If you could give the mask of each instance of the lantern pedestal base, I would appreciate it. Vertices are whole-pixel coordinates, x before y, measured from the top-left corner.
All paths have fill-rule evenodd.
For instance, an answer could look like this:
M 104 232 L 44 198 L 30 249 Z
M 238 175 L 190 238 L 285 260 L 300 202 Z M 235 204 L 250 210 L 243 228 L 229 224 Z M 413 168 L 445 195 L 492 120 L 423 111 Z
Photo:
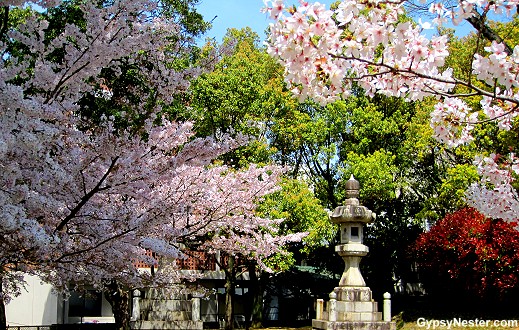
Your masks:
M 336 329 L 355 330 L 396 330 L 396 322 L 384 322 L 382 319 L 382 313 L 378 311 L 378 303 L 372 299 L 372 293 L 369 287 L 336 287 L 330 295 L 331 299 L 325 303 L 321 298 L 317 302 L 317 312 L 316 319 L 312 320 L 312 329 L 332 330 Z

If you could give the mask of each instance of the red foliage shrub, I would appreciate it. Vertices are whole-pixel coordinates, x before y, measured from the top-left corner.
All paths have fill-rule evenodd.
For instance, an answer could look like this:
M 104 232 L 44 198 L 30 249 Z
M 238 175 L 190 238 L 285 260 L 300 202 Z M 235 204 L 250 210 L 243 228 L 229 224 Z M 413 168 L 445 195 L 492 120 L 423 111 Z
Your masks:
M 475 209 L 465 208 L 447 216 L 438 222 L 427 232 L 421 234 L 411 249 L 420 270 L 421 280 L 429 292 L 439 289 L 460 292 L 481 298 L 501 296 L 511 289 L 517 287 L 519 283 L 519 232 L 516 228 L 517 224 L 498 220 L 487 219 Z

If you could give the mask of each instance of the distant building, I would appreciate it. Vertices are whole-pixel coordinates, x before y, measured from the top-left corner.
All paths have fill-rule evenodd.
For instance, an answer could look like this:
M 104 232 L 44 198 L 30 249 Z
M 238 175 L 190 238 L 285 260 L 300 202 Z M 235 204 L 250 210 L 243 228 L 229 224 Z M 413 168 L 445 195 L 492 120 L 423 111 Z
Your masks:
M 86 295 L 73 292 L 68 300 L 64 300 L 62 296 L 54 292 L 51 285 L 44 283 L 37 277 L 25 275 L 26 286 L 26 290 L 22 290 L 22 294 L 11 301 L 6 307 L 7 326 L 33 326 L 57 324 L 78 323 L 109 323 L 114 322 L 111 306 L 101 293 L 92 290 Z
M 37 277 L 27 275 L 25 279 L 27 284 L 21 295 L 13 299 L 6 307 L 7 326 L 36 326 L 58 324 L 100 323 L 113 323 L 114 319 L 111 306 L 102 293 L 93 289 L 82 292 L 72 292 L 68 299 L 53 291 L 51 285 L 44 283 Z M 204 252 L 194 252 L 189 258 L 178 261 L 178 265 L 186 272 L 201 272 L 205 275 L 198 281 L 213 292 L 207 299 L 200 299 L 200 314 L 198 318 L 206 324 L 218 327 L 219 323 L 223 318 L 225 297 L 224 290 L 225 277 L 224 272 L 220 270 L 213 256 L 209 256 Z M 247 291 L 248 273 L 245 272 L 239 277 L 235 294 L 235 313 L 238 321 L 244 321 L 244 299 L 247 299 Z M 157 317 L 157 313 L 147 310 L 146 304 L 142 304 L 140 315 L 140 320 L 149 320 Z M 143 289 L 142 300 L 147 299 L 146 294 L 147 290 Z M 144 264 L 138 264 L 141 269 L 151 268 Z M 191 301 L 186 294 L 182 301 Z M 191 313 L 191 306 L 187 309 Z

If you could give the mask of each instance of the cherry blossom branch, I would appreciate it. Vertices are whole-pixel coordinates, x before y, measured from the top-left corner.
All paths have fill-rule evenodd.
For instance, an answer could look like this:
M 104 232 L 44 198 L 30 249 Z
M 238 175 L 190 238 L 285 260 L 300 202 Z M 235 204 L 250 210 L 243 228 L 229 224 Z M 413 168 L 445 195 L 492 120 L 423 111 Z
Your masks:
M 495 87 L 493 92 L 489 92 L 461 79 L 456 78 L 452 78 L 452 80 L 426 74 L 410 69 L 402 69 L 396 68 L 385 63 L 380 63 L 370 60 L 362 58 L 350 57 L 328 53 L 332 58 L 336 58 L 348 61 L 355 61 L 378 67 L 383 67 L 389 69 L 389 71 L 363 75 L 358 77 L 345 77 L 344 80 L 361 81 L 370 77 L 387 74 L 401 75 L 404 77 L 411 78 L 415 77 L 450 85 L 460 85 L 466 87 L 475 91 L 475 93 L 465 94 L 450 94 L 431 88 L 429 93 L 448 97 L 465 97 L 478 95 L 491 97 L 497 100 L 505 101 L 516 104 L 519 104 L 519 99 L 496 94 Z M 429 84 L 428 87 L 432 87 Z
M 116 240 L 128 234 L 129 233 L 134 231 L 138 229 L 138 227 L 132 227 L 102 240 L 95 244 L 95 245 L 82 249 L 77 250 L 72 252 L 63 254 L 59 257 L 53 260 L 53 262 L 63 262 L 63 259 L 77 255 L 80 255 L 90 251 L 96 250 L 98 248 L 108 243 L 108 242 Z
M 116 164 L 119 157 L 114 157 L 111 162 L 108 168 L 104 174 L 98 182 L 95 187 L 90 190 L 86 195 L 84 195 L 74 208 L 70 212 L 70 214 L 61 221 L 56 228 L 54 232 L 60 231 L 68 224 L 70 220 L 72 220 L 85 204 L 97 193 L 103 190 L 111 188 L 109 186 L 101 187 L 102 183 L 103 184 L 114 168 Z
M 440 96 L 432 111 L 430 124 L 436 138 L 450 148 L 473 141 L 475 137 L 471 133 L 475 124 L 493 121 L 500 130 L 511 130 L 519 109 L 519 45 L 509 46 L 485 24 L 485 18 L 491 11 L 499 15 L 517 9 L 519 1 L 460 1 L 452 7 L 444 2 L 431 2 L 429 10 L 435 17 L 432 23 L 438 26 L 450 20 L 456 25 L 463 20 L 468 20 L 491 45 L 474 51 L 468 81 L 453 76 L 453 70 L 444 66 L 449 52 L 448 39 L 446 35 L 429 37 L 423 34 L 423 29 L 432 28 L 432 24 L 420 21 L 416 24 L 398 19 L 405 13 L 401 5 L 388 3 L 384 6 L 378 6 L 378 1 L 342 0 L 335 9 L 329 10 L 319 3 L 302 2 L 298 8 L 285 11 L 283 0 L 265 0 L 266 10 L 275 21 L 270 27 L 270 38 L 268 52 L 284 65 L 288 86 L 300 100 L 310 97 L 322 105 L 351 95 L 354 81 L 366 91 L 366 95 L 373 97 L 376 93 L 413 100 L 420 100 L 428 96 Z M 488 216 L 510 220 L 516 219 L 519 211 L 518 194 L 511 184 L 514 178 L 513 173 L 519 176 L 519 159 L 510 154 L 511 161 L 497 168 L 493 156 L 475 159 L 482 178 L 481 182 L 467 191 L 467 200 Z M 480 106 L 476 111 L 464 100 L 481 95 Z M 456 86 L 468 89 L 468 93 L 454 93 Z M 482 121 L 478 119 L 480 111 L 487 116 L 487 120 Z M 492 190 L 488 187 L 488 182 L 494 182 Z
M 495 122 L 497 120 L 502 118 L 507 117 L 519 110 L 519 104 L 518 104 L 508 111 L 498 115 L 497 116 L 481 120 L 471 121 L 460 121 L 456 120 L 455 122 L 461 124 L 472 124 L 470 125 L 478 124 L 482 124 L 491 122 Z

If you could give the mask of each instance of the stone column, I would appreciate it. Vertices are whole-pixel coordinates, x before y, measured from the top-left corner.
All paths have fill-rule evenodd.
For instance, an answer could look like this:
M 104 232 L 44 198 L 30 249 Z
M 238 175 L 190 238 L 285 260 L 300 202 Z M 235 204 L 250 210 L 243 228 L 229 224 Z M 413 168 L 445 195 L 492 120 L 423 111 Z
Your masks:
M 200 321 L 201 319 L 201 313 L 200 298 L 198 297 L 194 297 L 191 299 L 192 303 L 191 309 L 192 315 L 192 321 Z
M 383 300 L 384 298 L 383 305 L 383 321 L 388 322 L 392 321 L 391 320 L 391 294 L 387 292 L 383 294 Z
M 329 321 L 337 321 L 337 299 L 336 301 L 337 296 L 335 292 L 333 292 L 329 294 L 330 299 L 328 305 L 328 313 Z
M 324 308 L 324 299 L 317 299 L 316 306 L 316 318 L 318 319 L 322 319 Z
M 137 290 L 137 289 L 133 291 L 132 306 L 132 310 L 131 321 L 136 321 L 140 319 L 140 300 L 141 294 L 140 290 Z

